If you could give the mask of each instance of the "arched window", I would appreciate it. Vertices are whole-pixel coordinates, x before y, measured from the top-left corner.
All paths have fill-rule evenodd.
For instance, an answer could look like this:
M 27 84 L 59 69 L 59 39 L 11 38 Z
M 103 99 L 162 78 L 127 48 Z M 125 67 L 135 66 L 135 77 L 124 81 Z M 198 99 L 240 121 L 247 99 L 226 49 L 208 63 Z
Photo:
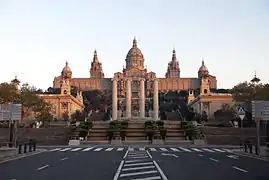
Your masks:
M 207 89 L 204 89 L 204 94 L 207 94 L 208 93 Z

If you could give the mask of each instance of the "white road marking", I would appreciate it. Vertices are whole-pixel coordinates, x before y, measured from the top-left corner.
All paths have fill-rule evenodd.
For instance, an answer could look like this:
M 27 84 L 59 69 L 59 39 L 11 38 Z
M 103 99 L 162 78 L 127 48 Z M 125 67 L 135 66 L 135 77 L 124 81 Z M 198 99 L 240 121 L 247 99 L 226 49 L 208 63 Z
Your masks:
M 70 150 L 72 148 L 66 148 L 59 151 L 64 152 Z
M 153 162 L 147 162 L 145 163 L 136 163 L 128 164 L 124 164 L 124 167 L 136 166 L 145 165 L 153 164 Z
M 148 169 L 155 168 L 155 166 L 141 166 L 141 167 L 127 168 L 121 170 L 124 171 L 128 171 L 137 170 Z
M 140 162 L 144 162 L 146 160 L 142 159 L 138 159 L 136 160 L 129 160 L 125 161 L 125 163 L 129 163 Z
M 155 170 L 151 171 L 137 172 L 131 173 L 121 174 L 120 177 L 124 177 L 133 176 L 140 175 L 151 174 L 159 172 Z
M 149 156 L 151 160 L 152 158 L 151 154 L 147 151 L 146 150 L 148 156 Z
M 152 151 L 157 151 L 156 148 L 149 148 L 151 152 Z
M 115 148 L 108 148 L 104 151 L 111 151 Z
M 156 161 L 153 161 L 154 164 L 157 169 L 161 175 L 163 179 L 164 180 L 168 180 L 168 179 L 164 173 L 159 166 Z
M 134 151 L 134 148 L 129 148 L 129 151 Z
M 98 148 L 93 151 L 100 151 L 104 148 Z
M 51 152 L 57 151 L 61 149 L 62 148 L 55 148 L 57 149 L 48 150 Z
M 77 151 L 83 149 L 81 148 L 76 148 L 70 151 L 73 151 L 71 152 Z
M 95 147 L 91 147 L 87 148 L 81 151 L 85 151 L 83 152 L 88 151 L 89 151 Z
M 225 152 L 225 151 L 215 148 L 212 149 L 219 152 Z
M 208 158 L 211 160 L 216 162 L 220 162 L 218 160 L 213 158 Z
M 38 168 L 37 170 L 39 171 L 44 169 L 48 167 L 49 167 L 49 165 L 45 165 L 43 166 Z
M 139 151 L 145 151 L 145 148 L 139 148 Z
M 114 176 L 113 180 L 118 180 L 120 173 L 124 163 L 124 161 L 121 161 L 121 162 L 117 170 L 117 171 Z
M 143 178 L 135 179 L 132 180 L 158 180 L 162 178 L 160 176 L 156 176 L 154 177 Z
M 232 150 L 224 148 L 223 149 L 223 150 L 228 152 L 232 152 Z
M 117 151 L 123 151 L 125 149 L 123 148 L 118 148 Z
M 179 147 L 178 148 L 186 152 L 193 152 L 190 150 L 185 148 Z
M 67 157 L 65 157 L 60 160 L 63 161 L 69 158 Z
M 204 155 L 202 154 L 198 154 L 198 156 L 202 157 Z
M 179 150 L 175 148 L 169 148 L 173 151 L 179 152 Z
M 123 158 L 124 159 L 127 157 L 129 150 L 130 149 L 128 149 L 125 154 Z
M 211 150 L 206 148 L 201 148 L 204 150 L 208 152 L 215 152 Z
M 169 151 L 165 148 L 160 148 L 161 151 Z
M 144 156 L 135 156 L 129 157 L 132 159 L 139 159 L 148 158 L 148 156 L 146 155 Z
M 242 172 L 248 172 L 248 171 L 235 166 L 232 166 L 233 168 Z
M 146 156 L 147 154 L 148 153 L 143 153 L 139 154 L 141 153 L 134 154 L 130 154 L 129 152 L 128 157 L 133 157 L 142 156 Z
M 201 152 L 203 151 L 196 148 L 190 148 L 193 150 L 197 152 Z

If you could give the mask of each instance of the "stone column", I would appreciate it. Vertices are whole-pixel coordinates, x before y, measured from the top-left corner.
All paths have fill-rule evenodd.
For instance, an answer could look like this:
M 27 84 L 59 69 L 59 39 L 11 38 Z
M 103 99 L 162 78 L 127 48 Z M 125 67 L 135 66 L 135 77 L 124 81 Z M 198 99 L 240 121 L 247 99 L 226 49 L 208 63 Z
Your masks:
M 145 118 L 145 90 L 144 79 L 141 79 L 140 82 L 140 102 L 139 106 L 140 112 L 140 118 Z
M 154 118 L 153 116 L 154 120 L 158 120 L 159 107 L 158 96 L 158 81 L 156 78 L 154 81 L 154 87 L 153 100 L 153 104 Z
M 129 79 L 127 79 L 126 88 L 126 118 L 131 118 L 131 92 L 132 94 L 131 89 L 131 80 Z
M 117 95 L 117 80 L 115 79 L 113 79 L 113 83 L 112 94 L 112 120 L 117 120 L 117 100 L 118 102 Z

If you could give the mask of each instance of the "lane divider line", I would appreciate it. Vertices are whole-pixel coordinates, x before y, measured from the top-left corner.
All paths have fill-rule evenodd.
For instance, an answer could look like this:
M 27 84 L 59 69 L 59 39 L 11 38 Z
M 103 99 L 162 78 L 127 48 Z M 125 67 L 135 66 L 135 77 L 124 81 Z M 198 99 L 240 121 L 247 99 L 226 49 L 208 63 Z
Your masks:
M 36 169 L 39 171 L 42 170 L 48 167 L 49 167 L 49 165 L 45 165 Z
M 220 162 L 218 160 L 213 158 L 208 158 L 211 160 L 215 162 Z
M 240 168 L 236 166 L 232 166 L 233 168 L 239 171 L 247 173 L 245 172 L 249 172 L 248 171 Z
M 114 176 L 113 180 L 118 180 L 120 173 L 124 163 L 124 161 L 122 160 L 117 170 L 117 171 Z
M 159 172 L 160 174 L 163 179 L 164 180 L 168 180 L 168 179 L 164 173 L 159 166 L 156 161 L 153 161 L 153 162 L 155 166 Z

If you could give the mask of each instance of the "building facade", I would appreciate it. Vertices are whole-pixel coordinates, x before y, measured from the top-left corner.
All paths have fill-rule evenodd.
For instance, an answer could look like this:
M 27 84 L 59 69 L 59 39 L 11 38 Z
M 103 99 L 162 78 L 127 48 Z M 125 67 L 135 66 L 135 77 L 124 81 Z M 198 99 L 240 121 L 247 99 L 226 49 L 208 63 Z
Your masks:
M 144 65 L 145 60 L 142 52 L 138 47 L 136 39 L 134 39 L 131 49 L 128 52 L 125 61 L 125 65 L 121 72 L 114 73 L 114 77 L 106 78 L 103 72 L 102 65 L 98 58 L 97 51 L 94 52 L 93 61 L 91 62 L 90 77 L 86 78 L 73 78 L 71 70 L 67 62 L 65 67 L 64 67 L 60 76 L 54 78 L 53 84 L 54 88 L 61 88 L 65 78 L 69 80 L 70 85 L 82 90 L 83 91 L 93 90 L 110 91 L 114 93 L 116 87 L 117 104 L 120 104 L 116 108 L 128 113 L 132 110 L 131 117 L 136 112 L 138 116 L 142 109 L 138 106 L 142 105 L 147 106 L 147 102 L 156 92 L 156 86 L 158 92 L 177 91 L 195 89 L 200 88 L 202 80 L 202 74 L 208 74 L 208 82 L 210 88 L 217 88 L 217 81 L 215 76 L 210 75 L 203 61 L 198 71 L 198 76 L 191 78 L 182 78 L 180 75 L 181 71 L 179 62 L 177 59 L 175 50 L 173 50 L 172 59 L 168 64 L 166 73 L 164 78 L 158 78 L 154 72 L 148 72 L 146 67 Z M 130 100 L 131 105 L 127 105 Z M 141 99 L 145 100 L 143 103 Z
M 179 63 L 176 56 L 176 52 L 177 51 L 173 50 L 172 59 L 168 64 L 166 73 L 164 78 L 157 78 L 155 72 L 148 72 L 144 65 L 145 60 L 143 55 L 141 51 L 138 47 L 136 39 L 134 39 L 133 44 L 131 48 L 127 54 L 125 61 L 125 67 L 123 67 L 122 72 L 116 72 L 112 78 L 106 78 L 103 72 L 102 64 L 99 60 L 96 50 L 94 53 L 93 60 L 91 63 L 90 73 L 90 77 L 86 78 L 73 78 L 71 70 L 67 62 L 60 76 L 54 78 L 53 85 L 56 88 L 60 88 L 63 81 L 64 77 L 68 78 L 71 86 L 77 87 L 83 91 L 92 90 L 108 90 L 112 91 L 112 79 L 115 78 L 121 79 L 118 83 L 118 87 L 119 95 L 124 97 L 126 92 L 126 83 L 125 78 L 129 78 L 133 79 L 132 84 L 132 97 L 137 97 L 139 93 L 139 83 L 137 80 L 139 77 L 145 79 L 145 83 L 146 93 L 148 94 L 153 91 L 153 83 L 152 79 L 158 79 L 159 91 L 164 92 L 171 91 L 175 91 L 195 89 L 200 88 L 201 80 L 201 75 L 204 71 L 209 72 L 205 65 L 203 61 L 198 73 L 197 77 L 190 77 L 185 78 L 180 76 L 181 71 Z M 210 88 L 217 89 L 217 81 L 215 76 L 208 74 Z

